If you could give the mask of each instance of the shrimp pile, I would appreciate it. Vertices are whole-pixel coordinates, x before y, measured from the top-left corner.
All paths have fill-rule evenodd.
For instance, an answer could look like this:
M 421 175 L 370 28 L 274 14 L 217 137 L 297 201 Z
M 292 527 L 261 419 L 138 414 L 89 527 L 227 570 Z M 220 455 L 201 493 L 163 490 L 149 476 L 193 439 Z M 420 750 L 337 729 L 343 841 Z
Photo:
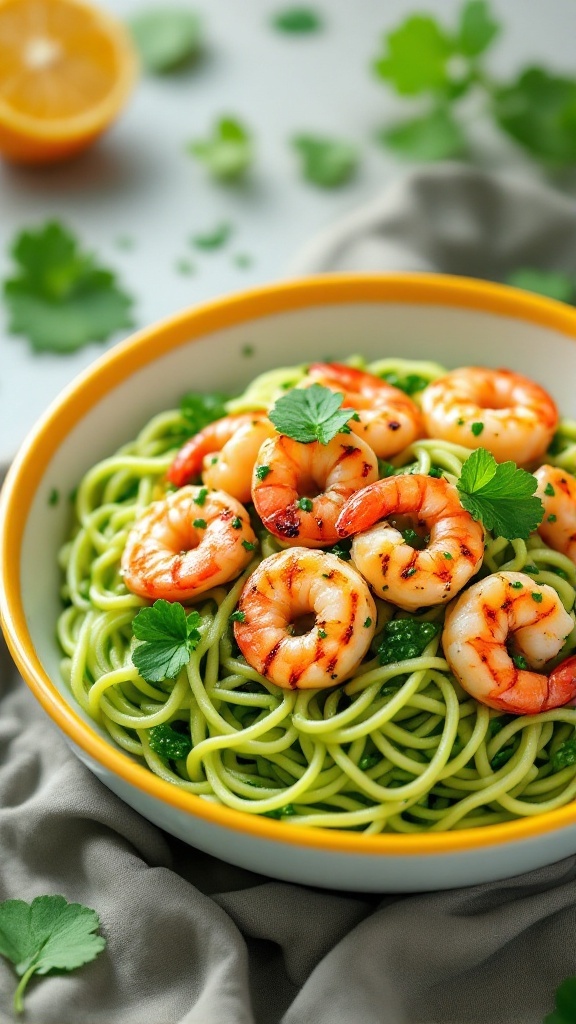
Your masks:
M 289 689 L 320 689 L 338 686 L 352 675 L 368 653 L 379 616 L 431 613 L 447 608 L 440 644 L 450 669 L 462 688 L 486 706 L 519 715 L 538 714 L 576 699 L 576 658 L 556 662 L 575 624 L 553 587 L 536 583 L 525 572 L 501 571 L 482 576 L 487 531 L 462 505 L 457 487 L 444 476 L 404 470 L 419 439 L 434 438 L 471 450 L 483 446 L 500 462 L 510 460 L 530 469 L 542 461 L 560 421 L 554 401 L 540 385 L 512 371 L 470 367 L 453 370 L 427 384 L 417 400 L 374 374 L 339 363 L 312 363 L 296 389 L 319 385 L 342 397 L 342 408 L 350 411 L 349 423 L 326 442 L 298 440 L 275 429 L 266 409 L 227 416 L 206 426 L 181 448 L 168 468 L 167 481 L 178 489 L 150 505 L 130 530 L 121 561 L 125 587 L 144 598 L 189 602 L 218 585 L 235 581 L 250 563 L 250 572 L 239 593 L 233 634 L 247 664 L 277 687 Z M 576 479 L 563 469 L 543 463 L 534 471 L 545 513 L 538 530 L 543 542 L 576 564 Z M 328 549 L 351 542 L 348 563 Z M 386 469 L 393 474 L 379 479 L 379 459 L 399 460 Z M 262 560 L 258 543 L 272 545 L 273 551 Z

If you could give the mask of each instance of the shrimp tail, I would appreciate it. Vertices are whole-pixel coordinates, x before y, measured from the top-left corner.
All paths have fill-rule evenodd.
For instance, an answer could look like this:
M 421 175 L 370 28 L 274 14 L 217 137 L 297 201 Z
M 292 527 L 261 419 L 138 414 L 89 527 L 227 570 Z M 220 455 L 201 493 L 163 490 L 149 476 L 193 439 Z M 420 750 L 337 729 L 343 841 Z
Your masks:
M 206 454 L 204 439 L 201 432 L 188 440 L 177 453 L 166 474 L 168 481 L 176 486 L 181 487 L 189 483 L 200 475 L 202 468 L 204 455 Z
M 548 679 L 548 703 L 551 708 L 568 704 L 575 700 L 576 696 L 576 655 L 566 659 L 552 671 Z

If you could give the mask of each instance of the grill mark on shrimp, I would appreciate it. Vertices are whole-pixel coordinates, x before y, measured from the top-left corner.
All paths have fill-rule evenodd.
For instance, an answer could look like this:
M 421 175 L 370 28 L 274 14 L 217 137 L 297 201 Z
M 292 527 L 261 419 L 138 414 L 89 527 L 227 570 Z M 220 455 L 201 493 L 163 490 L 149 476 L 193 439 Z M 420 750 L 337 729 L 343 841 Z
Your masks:
M 265 657 L 263 661 L 263 674 L 266 675 L 280 650 L 282 641 L 278 640 L 276 644 L 269 650 Z

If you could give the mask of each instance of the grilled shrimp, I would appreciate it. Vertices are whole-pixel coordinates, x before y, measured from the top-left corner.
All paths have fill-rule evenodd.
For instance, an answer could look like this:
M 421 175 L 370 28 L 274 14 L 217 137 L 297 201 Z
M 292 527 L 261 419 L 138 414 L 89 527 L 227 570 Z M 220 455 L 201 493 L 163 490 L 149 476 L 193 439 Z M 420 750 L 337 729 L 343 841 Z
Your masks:
M 561 468 L 545 464 L 535 471 L 534 475 L 538 481 L 537 495 L 544 505 L 544 517 L 538 528 L 538 532 L 546 543 L 555 550 L 566 555 L 576 564 L 576 478 Z
M 473 585 L 459 597 L 447 611 L 442 640 L 445 657 L 462 687 L 477 700 L 493 708 L 515 714 L 534 714 L 564 705 L 576 697 L 576 657 L 568 658 L 548 675 L 537 670 L 558 654 L 573 627 L 573 620 L 565 610 L 555 590 L 548 585 L 538 585 L 525 573 L 503 571 L 489 576 Z M 507 642 L 516 654 L 516 663 L 508 651 Z
M 542 456 L 550 443 L 558 422 L 558 413 L 555 403 L 542 387 L 520 374 L 504 369 L 495 370 L 476 367 L 463 367 L 452 371 L 428 385 L 422 394 L 421 400 L 425 426 L 429 436 L 473 448 L 483 447 L 490 451 L 498 461 L 510 460 L 522 464 L 528 463 Z
M 206 486 L 225 491 L 241 502 L 248 502 L 250 498 L 252 471 L 258 450 L 263 441 L 276 431 L 264 412 L 251 412 L 224 417 L 209 424 L 186 442 L 175 457 L 167 473 L 168 480 L 178 486 L 186 484 L 201 475 Z
M 280 687 L 297 689 L 323 688 L 337 685 L 350 676 L 367 652 L 375 630 L 376 608 L 366 582 L 352 566 L 330 553 L 295 547 L 272 555 L 262 561 L 245 583 L 238 605 L 241 621 L 234 621 L 235 638 L 247 662 L 257 671 Z
M 227 493 L 194 486 L 186 486 L 149 506 L 137 520 L 129 533 L 121 561 L 121 568 L 125 584 L 130 591 L 151 600 L 162 598 L 169 601 L 186 601 L 213 587 L 231 580 L 238 576 L 250 560 L 257 543 L 245 508 Z
M 301 443 L 283 435 L 278 435 L 264 442 L 259 451 L 253 473 L 252 496 L 257 513 L 268 530 L 290 545 L 302 545 L 313 548 L 333 545 L 339 538 L 335 526 L 339 511 L 352 493 L 378 477 L 377 459 L 371 448 L 362 440 L 349 434 L 340 433 L 325 445 L 319 442 Z
M 310 366 L 306 380 L 307 385 L 317 383 L 337 392 L 344 392 L 343 407 L 351 407 L 357 412 L 359 420 L 350 420 L 349 425 L 353 433 L 368 443 L 379 458 L 388 458 L 401 451 L 424 433 L 421 414 L 415 403 L 402 391 L 374 375 L 343 364 L 335 363 L 315 363 Z
M 456 488 L 444 479 L 417 474 L 386 477 L 359 491 L 350 498 L 341 511 L 336 524 L 340 537 L 354 535 L 351 551 L 353 562 L 379 596 L 407 610 L 446 602 L 457 593 L 480 568 L 484 551 L 484 529 L 461 505 Z M 407 528 L 426 546 L 420 551 L 406 542 L 405 535 Z

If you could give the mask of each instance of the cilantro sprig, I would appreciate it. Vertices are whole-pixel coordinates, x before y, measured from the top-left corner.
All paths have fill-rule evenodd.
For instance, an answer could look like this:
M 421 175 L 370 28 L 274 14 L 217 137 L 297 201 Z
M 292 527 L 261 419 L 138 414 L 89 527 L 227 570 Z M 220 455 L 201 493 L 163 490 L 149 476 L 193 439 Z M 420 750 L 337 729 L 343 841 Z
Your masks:
M 350 432 L 347 423 L 353 414 L 353 410 L 340 408 L 344 395 L 317 384 L 313 384 L 307 388 L 293 388 L 285 395 L 278 399 L 269 413 L 269 417 L 279 432 L 301 443 L 310 443 L 318 441 L 325 446 L 340 432 Z
M 17 270 L 3 285 L 4 300 L 10 316 L 8 328 L 12 333 L 27 337 L 35 350 L 69 353 L 88 343 L 107 340 L 114 332 L 131 325 L 130 310 L 132 299 L 120 287 L 113 272 L 100 266 L 93 255 L 82 250 L 76 237 L 59 221 L 49 221 L 40 227 L 22 230 L 14 239 L 10 250 Z
M 27 985 L 34 974 L 45 975 L 53 971 L 71 971 L 93 960 L 105 948 L 106 940 L 100 935 L 96 934 L 100 926 L 98 915 L 94 910 L 76 903 L 69 903 L 62 895 L 45 895 L 34 898 L 30 904 L 20 899 L 9 899 L 0 904 L 0 954 L 12 962 L 20 980 L 14 996 L 14 1009 L 17 1014 L 24 1011 L 23 998 Z
M 536 66 L 525 68 L 508 81 L 494 79 L 484 59 L 503 29 L 486 0 L 464 0 L 454 25 L 446 25 L 428 13 L 412 14 L 383 37 L 381 49 L 372 66 L 378 78 L 402 97 L 419 100 L 419 115 L 384 128 L 379 134 L 379 140 L 403 156 L 423 161 L 460 156 L 468 147 L 465 115 L 460 116 L 459 101 L 474 94 L 497 126 L 533 157 L 550 166 L 565 166 L 576 162 L 576 79 L 552 73 L 545 68 Z
M 150 607 L 140 609 L 132 623 L 134 636 L 140 642 L 133 648 L 132 661 L 142 677 L 149 682 L 159 682 L 176 677 L 189 660 L 191 654 L 196 648 L 202 636 L 198 628 L 201 623 L 201 616 L 196 610 L 187 615 L 183 606 L 177 602 L 170 602 L 160 599 Z
M 538 483 L 533 475 L 519 468 L 511 461 L 498 464 L 492 454 L 482 447 L 473 452 L 463 464 L 457 487 L 462 505 L 476 520 L 480 520 L 487 529 L 496 535 L 509 539 L 526 539 L 542 520 L 544 508 L 540 499 L 534 495 Z

